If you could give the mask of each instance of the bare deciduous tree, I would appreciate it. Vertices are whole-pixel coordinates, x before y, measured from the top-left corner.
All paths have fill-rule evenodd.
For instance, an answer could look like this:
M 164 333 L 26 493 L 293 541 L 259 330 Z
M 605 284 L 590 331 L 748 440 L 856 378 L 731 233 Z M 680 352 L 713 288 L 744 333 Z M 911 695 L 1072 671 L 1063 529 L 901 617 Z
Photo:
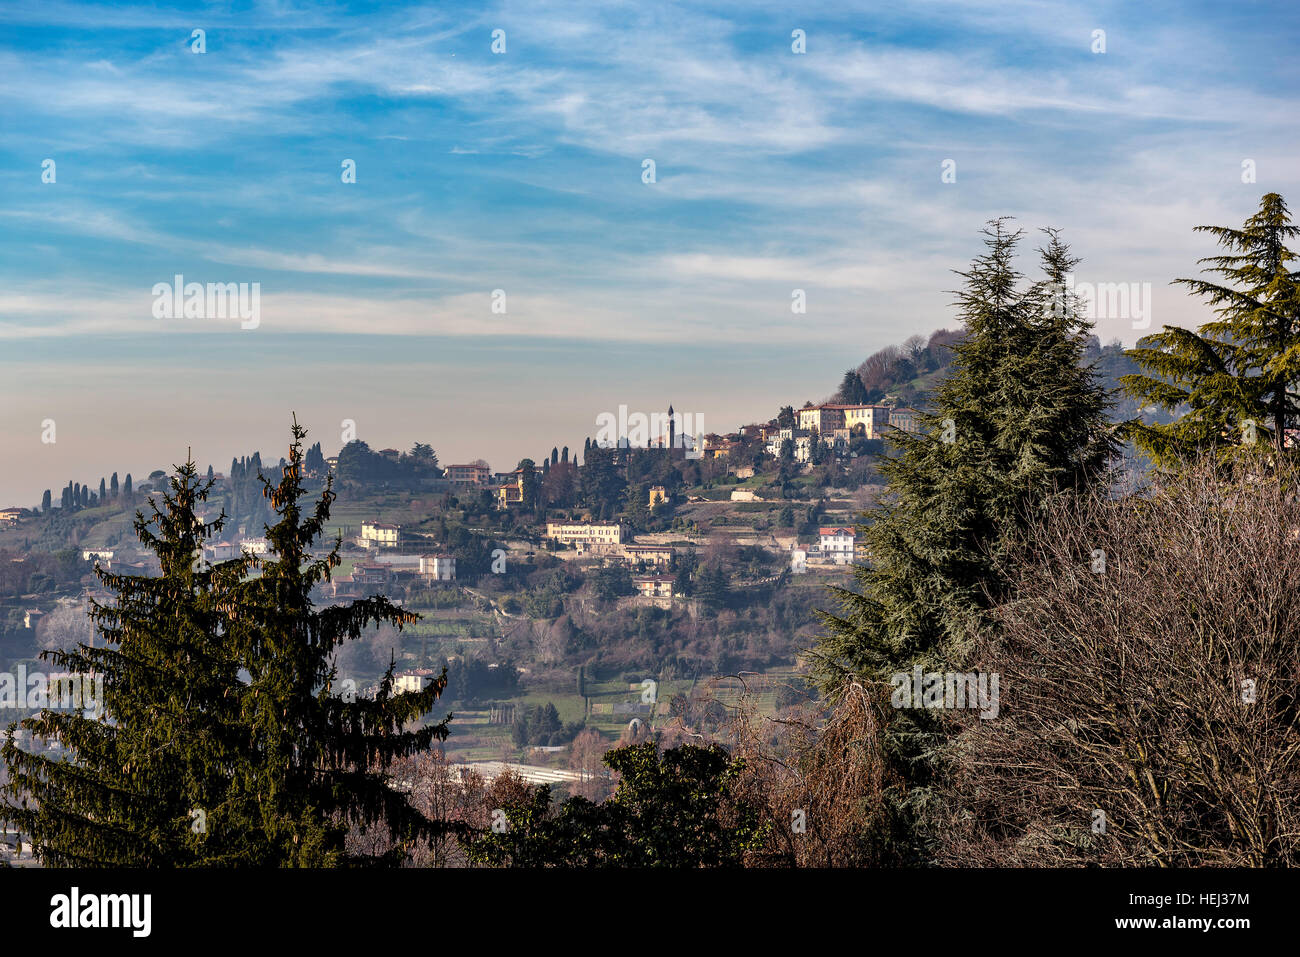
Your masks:
M 1061 499 L 1048 506 L 1031 533 L 1031 542 L 1007 566 L 1017 598 L 994 610 L 999 633 L 981 643 L 982 668 L 1001 675 L 998 718 L 965 717 L 949 793 L 956 810 L 943 857 L 955 864 L 1048 865 L 1097 863 L 1130 866 L 1261 866 L 1300 863 L 1300 729 L 1297 725 L 1297 683 L 1300 654 L 1300 509 L 1293 472 L 1265 475 L 1246 466 L 1225 475 L 1203 464 L 1157 480 L 1141 494 Z
M 54 608 L 42 619 L 37 628 L 37 643 L 42 650 L 70 650 L 81 644 L 90 644 L 95 632 L 94 623 L 81 606 L 72 604 L 63 603 Z

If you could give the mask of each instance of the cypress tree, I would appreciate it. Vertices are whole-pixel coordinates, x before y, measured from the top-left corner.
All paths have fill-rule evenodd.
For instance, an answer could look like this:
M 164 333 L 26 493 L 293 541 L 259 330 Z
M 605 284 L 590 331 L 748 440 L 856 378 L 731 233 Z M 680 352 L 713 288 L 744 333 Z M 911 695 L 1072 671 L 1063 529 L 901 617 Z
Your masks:
M 1146 425 L 1136 418 L 1125 424 L 1126 433 L 1160 466 L 1173 466 L 1205 451 L 1223 460 L 1264 439 L 1278 459 L 1287 451 L 1287 429 L 1295 425 L 1300 404 L 1300 273 L 1290 268 L 1297 255 L 1285 244 L 1298 234 L 1282 196 L 1272 193 L 1263 196 L 1259 209 L 1240 229 L 1199 225 L 1195 230 L 1212 234 L 1227 253 L 1199 260 L 1208 274 L 1221 277 L 1223 282 L 1189 278 L 1174 280 L 1205 298 L 1221 317 L 1193 331 L 1171 326 L 1143 340 L 1128 354 L 1149 373 L 1123 376 L 1124 387 L 1143 403 L 1186 412 L 1173 423 Z
M 833 694 L 850 676 L 887 689 L 892 676 L 921 664 L 924 671 L 965 671 L 972 637 L 1002 585 L 995 565 L 1009 541 L 1024 528 L 1027 509 L 1047 495 L 1088 484 L 1103 471 L 1113 446 L 1106 423 L 1106 397 L 1082 357 L 1091 331 L 1064 282 L 1077 262 L 1053 229 L 1039 252 L 1045 277 L 1025 288 L 1012 262 L 1021 234 L 995 219 L 984 231 L 986 249 L 965 273 L 956 301 L 966 327 L 964 338 L 955 345 L 952 369 L 935 394 L 933 411 L 923 414 L 920 433 L 893 433 L 894 454 L 882 464 L 890 495 L 869 515 L 863 533 L 872 564 L 855 568 L 857 590 L 833 588 L 839 613 L 818 612 L 827 632 L 819 639 L 816 668 L 824 689 Z M 929 859 L 931 844 L 931 790 L 951 729 L 939 710 L 882 709 L 881 748 L 896 782 L 886 794 L 892 830 L 883 837 L 886 855 L 911 864 Z
M 856 369 L 848 369 L 844 374 L 837 396 L 839 402 L 849 404 L 866 404 L 869 399 L 869 394 Z
M 105 479 L 101 477 L 98 494 L 100 503 L 103 503 L 107 501 L 107 488 Z
M 128 499 L 132 497 L 133 492 L 132 481 L 132 477 L 130 473 L 127 473 L 125 478 L 124 489 L 124 494 Z
M 44 513 L 50 510 L 52 506 L 52 495 L 50 489 L 46 489 L 43 494 L 41 504 L 41 511 Z
M 117 473 L 115 471 L 110 478 L 110 491 L 113 499 L 117 499 L 119 494 L 119 482 Z

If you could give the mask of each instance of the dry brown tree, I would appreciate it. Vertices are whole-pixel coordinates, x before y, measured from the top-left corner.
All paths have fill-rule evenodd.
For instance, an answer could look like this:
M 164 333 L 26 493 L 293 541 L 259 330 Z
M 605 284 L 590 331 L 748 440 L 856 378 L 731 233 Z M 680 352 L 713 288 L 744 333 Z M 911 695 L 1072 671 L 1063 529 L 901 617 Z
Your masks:
M 1300 652 L 1300 511 L 1294 473 L 1239 466 L 1226 472 L 1196 463 L 1130 494 L 1063 498 L 1047 505 L 1006 569 L 1016 597 L 993 611 L 997 627 L 981 641 L 979 666 L 1001 676 L 998 716 L 988 721 L 966 712 L 948 797 L 955 811 L 941 858 L 954 865 L 1264 866 L 1300 864 L 1300 737 L 1296 699 Z
M 746 861 L 747 866 L 820 867 L 876 866 L 890 863 L 890 827 L 884 812 L 885 764 L 880 753 L 880 714 L 888 705 L 888 690 L 865 682 L 847 681 L 829 701 L 787 708 L 775 716 L 763 715 L 758 706 L 762 680 L 757 676 L 735 676 L 744 686 L 737 703 L 728 707 L 732 717 L 728 732 L 733 755 L 745 762 L 735 799 L 760 807 L 763 821 L 768 825 L 765 846 Z

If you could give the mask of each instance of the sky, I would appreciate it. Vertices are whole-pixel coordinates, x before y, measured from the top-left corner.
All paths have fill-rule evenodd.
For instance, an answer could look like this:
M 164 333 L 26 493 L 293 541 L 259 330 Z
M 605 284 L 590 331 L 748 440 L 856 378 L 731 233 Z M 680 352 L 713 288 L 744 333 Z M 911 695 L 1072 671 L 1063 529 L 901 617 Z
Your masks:
M 430 442 L 445 465 L 485 457 L 498 471 L 593 435 L 601 412 L 680 410 L 721 432 L 830 395 L 847 367 L 910 336 L 958 326 L 951 296 L 989 218 L 1010 215 L 1025 232 L 1021 268 L 1033 275 L 1040 228 L 1057 226 L 1080 258 L 1079 283 L 1135 283 L 1151 292 L 1145 317 L 1099 315 L 1097 335 L 1131 344 L 1149 323 L 1196 325 L 1210 314 L 1171 282 L 1216 250 L 1195 224 L 1240 225 L 1267 191 L 1296 197 L 1300 15 L 1293 3 L 1054 3 L 1013 0 L 873 4 L 661 3 L 108 4 L 0 2 L 0 505 L 34 506 L 46 488 L 169 467 L 192 454 L 222 472 L 234 455 L 282 456 L 292 412 L 333 455 L 348 421 L 374 449 Z M 257 283 L 256 324 L 220 316 L 158 317 L 156 283 Z

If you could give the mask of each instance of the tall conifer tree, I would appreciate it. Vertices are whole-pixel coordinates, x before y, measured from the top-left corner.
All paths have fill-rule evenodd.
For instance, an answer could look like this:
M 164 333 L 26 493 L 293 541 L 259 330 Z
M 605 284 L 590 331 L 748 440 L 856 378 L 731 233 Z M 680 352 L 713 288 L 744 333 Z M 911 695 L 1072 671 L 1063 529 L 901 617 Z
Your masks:
M 1 815 L 30 834 L 44 862 L 55 865 L 152 866 L 321 866 L 400 863 L 414 842 L 434 837 L 441 829 L 420 815 L 386 776 L 390 761 L 417 753 L 447 735 L 447 721 L 416 727 L 445 688 L 445 673 L 418 692 L 395 693 L 392 664 L 371 699 L 351 684 L 335 689 L 334 655 L 340 645 L 380 622 L 401 626 L 416 618 L 379 596 L 343 606 L 316 608 L 311 593 L 339 563 L 337 548 L 313 554 L 334 497 L 329 482 L 313 509 L 304 511 L 302 439 L 306 432 L 295 423 L 288 466 L 275 484 L 263 478 L 264 491 L 278 519 L 266 532 L 270 551 L 264 560 L 245 556 L 212 567 L 202 560 L 202 544 L 223 527 L 225 515 L 209 525 L 198 520 L 196 508 L 210 492 L 191 461 L 179 468 L 160 510 L 150 498 L 151 519 L 137 515 L 136 534 L 160 558 L 160 577 L 121 576 L 95 570 L 117 601 L 93 610 L 106 644 L 49 654 L 58 666 L 103 677 L 102 715 L 47 711 L 23 724 L 28 731 L 64 743 L 68 759 L 55 760 L 20 749 L 11 734 L 1 752 L 11 771 Z M 387 829 L 389 851 L 373 856 L 348 856 L 344 838 L 351 827 Z
M 997 219 L 984 230 L 986 250 L 965 273 L 956 301 L 966 326 L 964 338 L 955 345 L 952 371 L 939 387 L 918 434 L 894 433 L 895 454 L 882 467 L 889 484 L 888 497 L 868 516 L 864 533 L 870 564 L 855 569 L 857 590 L 833 588 L 841 606 L 837 613 L 819 613 L 827 630 L 819 642 L 817 671 L 826 691 L 835 691 L 849 676 L 870 681 L 887 696 L 891 676 L 919 665 L 926 671 L 967 670 L 971 639 L 1001 585 L 994 566 L 1001 549 L 1025 524 L 1026 510 L 1043 497 L 1091 482 L 1104 470 L 1113 445 L 1106 422 L 1106 397 L 1082 359 L 1090 330 L 1064 281 L 1077 262 L 1053 230 L 1040 251 L 1044 278 L 1026 287 L 1012 262 L 1021 234 Z M 886 711 L 881 746 L 899 786 L 889 793 L 895 830 L 886 839 L 896 860 L 914 863 L 928 858 L 927 805 L 949 729 L 939 710 L 891 709 Z
M 359 695 L 350 687 L 336 689 L 335 652 L 344 641 L 357 639 L 372 625 L 387 623 L 400 627 L 417 619 L 381 596 L 355 600 L 347 605 L 316 608 L 311 593 L 339 563 L 339 540 L 324 554 L 311 550 L 323 533 L 334 497 L 331 475 L 313 508 L 304 511 L 304 429 L 295 422 L 288 465 L 275 483 L 261 476 L 264 493 L 278 519 L 266 532 L 268 555 L 258 561 L 259 575 L 244 582 L 228 638 L 250 677 L 241 715 L 260 758 L 241 769 L 236 788 L 257 802 L 246 823 L 263 851 L 262 864 L 281 866 L 331 866 L 347 862 L 343 842 L 349 826 L 387 828 L 391 850 L 376 858 L 352 859 L 350 863 L 400 863 L 412 843 L 438 835 L 440 828 L 414 810 L 403 794 L 389 786 L 386 769 L 390 762 L 428 749 L 433 740 L 447 737 L 447 721 L 416 727 L 446 687 L 445 672 L 419 692 L 394 693 L 394 665 L 390 665 L 373 699 Z
M 1142 340 L 1129 354 L 1149 373 L 1122 377 L 1126 389 L 1142 402 L 1185 412 L 1173 423 L 1147 425 L 1136 419 L 1125 424 L 1127 433 L 1158 465 L 1173 466 L 1203 452 L 1224 459 L 1265 441 L 1279 458 L 1287 449 L 1287 428 L 1295 428 L 1300 410 L 1300 274 L 1292 266 L 1298 255 L 1286 246 L 1300 231 L 1292 223 L 1283 197 L 1272 192 L 1261 198 L 1260 208 L 1240 229 L 1199 225 L 1195 230 L 1212 234 L 1227 252 L 1200 260 L 1208 274 L 1220 277 L 1221 282 L 1204 279 L 1176 279 L 1207 300 L 1220 317 L 1194 331 L 1172 326 Z
M 58 866 L 169 867 L 237 861 L 243 840 L 235 829 L 219 827 L 226 815 L 228 776 L 237 762 L 236 698 L 225 693 L 238 686 L 236 661 L 220 640 L 225 607 L 248 563 L 244 558 L 212 569 L 197 561 L 205 541 L 222 526 L 223 518 L 206 525 L 196 517 L 196 506 L 208 496 L 192 462 L 179 467 L 160 508 L 150 498 L 151 518 L 138 513 L 134 527 L 141 540 L 160 559 L 160 577 L 111 574 L 97 564 L 94 572 L 117 600 L 110 606 L 93 605 L 91 613 L 104 640 L 98 646 L 42 653 L 58 668 L 103 681 L 98 713 L 47 710 L 21 724 L 34 735 L 62 743 L 66 760 L 19 750 L 11 734 L 1 753 L 10 770 L 9 807 L 0 811 L 30 835 L 44 864 Z

